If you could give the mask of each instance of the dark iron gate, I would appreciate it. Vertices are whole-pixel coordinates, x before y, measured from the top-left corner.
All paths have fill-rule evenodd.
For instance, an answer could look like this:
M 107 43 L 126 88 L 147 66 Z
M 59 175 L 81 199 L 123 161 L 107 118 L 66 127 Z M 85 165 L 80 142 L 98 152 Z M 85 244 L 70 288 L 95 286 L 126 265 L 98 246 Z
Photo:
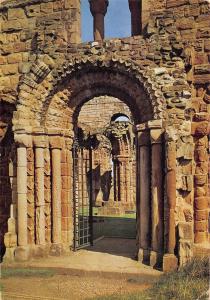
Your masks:
M 92 193 L 93 195 L 92 186 L 92 150 L 81 147 L 77 141 L 75 141 L 73 147 L 73 186 L 74 220 L 74 251 L 84 247 L 89 246 L 93 244 L 93 212 Z

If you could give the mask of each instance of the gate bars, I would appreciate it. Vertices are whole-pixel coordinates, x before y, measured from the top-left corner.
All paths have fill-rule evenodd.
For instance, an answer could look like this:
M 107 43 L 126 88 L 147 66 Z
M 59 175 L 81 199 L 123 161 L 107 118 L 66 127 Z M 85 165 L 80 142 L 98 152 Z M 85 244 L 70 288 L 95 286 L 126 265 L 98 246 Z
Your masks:
M 92 149 L 86 149 L 80 146 L 76 139 L 73 145 L 73 191 L 74 223 L 74 251 L 89 246 L 93 244 L 93 200 L 92 193 L 93 195 L 92 180 Z

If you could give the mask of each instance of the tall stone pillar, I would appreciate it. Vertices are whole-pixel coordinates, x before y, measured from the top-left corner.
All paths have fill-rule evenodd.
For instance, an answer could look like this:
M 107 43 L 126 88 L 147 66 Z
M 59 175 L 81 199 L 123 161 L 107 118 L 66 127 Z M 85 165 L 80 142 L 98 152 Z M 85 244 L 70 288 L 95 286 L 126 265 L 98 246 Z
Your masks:
M 17 213 L 18 223 L 17 227 L 18 233 L 18 246 L 27 246 L 27 150 L 25 146 L 24 145 L 20 145 L 17 149 Z
M 173 141 L 169 141 L 167 142 L 166 153 L 166 196 L 168 208 L 168 212 L 167 210 L 168 215 L 167 222 L 168 232 L 166 244 L 166 253 L 163 258 L 163 271 L 171 271 L 177 269 L 178 263 L 177 257 L 174 254 L 176 244 L 175 221 L 176 194 L 176 143 Z
M 138 132 L 138 163 L 139 177 L 138 175 L 139 180 L 138 184 L 139 184 L 140 201 L 139 206 L 139 252 L 138 257 L 140 261 L 149 261 L 149 253 L 148 251 L 150 247 L 150 223 L 151 219 L 150 214 L 150 172 L 151 174 L 150 167 L 150 143 L 149 134 L 148 130 L 144 130 Z
M 125 203 L 125 194 L 126 196 L 125 189 L 125 161 L 124 157 L 120 157 L 118 156 L 119 167 L 119 171 L 118 186 L 120 198 L 121 203 Z
M 90 9 L 94 19 L 94 40 L 97 41 L 102 41 L 104 38 L 104 17 L 107 11 L 108 3 L 109 3 L 108 0 L 89 0 L 90 5 Z
M 125 182 L 126 196 L 126 200 L 127 204 L 130 204 L 132 195 L 131 194 L 131 184 L 130 171 L 131 165 L 129 156 L 126 160 L 125 165 Z
M 158 266 L 162 264 L 163 244 L 163 208 L 164 210 L 163 203 L 163 176 L 164 168 L 163 163 L 162 140 L 162 131 L 158 124 L 154 120 L 154 122 L 151 121 L 149 125 L 151 129 L 150 128 L 151 146 L 151 205 L 152 210 L 151 215 L 151 221 L 152 229 L 151 231 L 152 235 L 151 242 L 151 246 L 152 250 L 150 256 L 150 264 L 153 266 Z
M 131 35 L 133 36 L 140 35 L 142 32 L 142 15 L 141 17 L 142 11 L 142 5 L 140 0 L 129 0 L 129 7 L 131 14 Z
M 45 146 L 44 143 L 35 142 L 35 193 L 36 215 L 36 244 L 41 245 L 45 245 L 45 198 L 44 191 L 45 193 L 44 180 L 44 150 Z
M 61 227 L 61 142 L 60 137 L 51 137 L 50 140 L 51 154 L 52 176 L 52 240 L 53 244 L 51 248 L 51 254 L 58 255 L 61 253 L 62 234 Z

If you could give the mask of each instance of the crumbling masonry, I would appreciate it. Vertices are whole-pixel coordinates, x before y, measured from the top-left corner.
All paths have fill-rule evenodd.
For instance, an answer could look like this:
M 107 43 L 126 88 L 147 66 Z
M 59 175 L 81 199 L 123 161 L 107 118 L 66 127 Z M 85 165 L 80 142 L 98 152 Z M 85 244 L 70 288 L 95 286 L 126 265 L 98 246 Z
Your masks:
M 75 129 L 78 125 L 78 109 L 86 102 L 96 97 L 107 96 L 119 99 L 129 107 L 132 116 L 136 145 L 136 171 L 137 249 L 138 259 L 154 266 L 161 265 L 165 271 L 175 268 L 197 254 L 207 252 L 209 248 L 209 206 L 210 202 L 208 180 L 209 161 L 208 156 L 208 142 L 210 110 L 210 54 L 209 1 L 199 0 L 129 0 L 132 28 L 131 37 L 104 40 L 104 19 L 108 6 L 108 0 L 90 0 L 90 7 L 93 17 L 95 42 L 80 43 L 80 0 L 13 0 L 0 2 L 0 189 L 0 248 L 5 260 L 26 260 L 32 257 L 54 254 L 61 254 L 70 249 L 74 238 L 73 224 L 72 163 L 72 148 L 75 135 Z

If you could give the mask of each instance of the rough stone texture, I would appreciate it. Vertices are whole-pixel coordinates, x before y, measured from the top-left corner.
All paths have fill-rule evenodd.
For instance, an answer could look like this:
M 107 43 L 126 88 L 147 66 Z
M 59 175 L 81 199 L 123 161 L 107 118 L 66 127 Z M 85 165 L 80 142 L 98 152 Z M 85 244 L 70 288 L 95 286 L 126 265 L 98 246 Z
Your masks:
M 94 97 L 108 95 L 119 99 L 127 105 L 131 112 L 136 131 L 147 132 L 153 138 L 154 130 L 161 131 L 160 153 L 165 153 L 160 168 L 165 179 L 159 203 L 153 201 L 153 208 L 149 211 L 153 224 L 158 224 L 158 228 L 163 227 L 165 245 L 155 253 L 153 248 L 150 256 L 154 265 L 158 263 L 156 258 L 162 259 L 165 253 L 164 267 L 166 271 L 176 264 L 175 254 L 179 259 L 179 263 L 183 264 L 201 249 L 209 247 L 209 217 L 208 144 L 210 103 L 209 42 L 209 1 L 170 0 L 142 2 L 142 11 L 141 24 L 147 24 L 141 35 L 120 39 L 105 40 L 101 42 L 80 43 L 80 9 L 79 0 L 67 0 L 61 1 L 39 0 L 21 1 L 4 1 L 0 7 L 0 147 L 1 151 L 0 166 L 0 209 L 1 231 L 0 245 L 3 249 L 3 236 L 7 230 L 7 218 L 16 219 L 16 214 L 11 217 L 10 204 L 16 204 L 16 196 L 15 179 L 12 185 L 10 178 L 16 176 L 16 147 L 27 147 L 27 227 L 29 248 L 24 252 L 22 247 L 17 251 L 24 257 L 36 242 L 35 227 L 33 216 L 34 204 L 34 150 L 37 137 L 43 138 L 45 151 L 44 177 L 45 181 L 44 197 L 45 205 L 45 230 L 46 244 L 50 245 L 52 241 L 53 222 L 51 218 L 52 206 L 51 192 L 52 188 L 52 149 L 61 149 L 61 193 L 60 198 L 62 211 L 57 213 L 61 218 L 61 241 L 64 247 L 72 244 L 73 232 L 73 220 L 70 211 L 73 205 L 72 196 L 72 147 L 76 119 L 83 104 Z M 169 162 L 171 158 L 170 147 L 173 143 L 174 153 L 173 167 Z M 8 249 L 11 240 L 11 249 L 15 243 L 13 239 L 5 238 L 5 244 Z M 14 175 L 10 176 L 10 156 L 13 163 Z M 137 180 L 141 165 L 137 154 Z M 137 210 L 139 207 L 139 186 L 137 186 Z M 158 182 L 150 180 L 152 191 Z M 161 214 L 157 215 L 155 205 L 161 209 Z M 137 228 L 138 227 L 141 212 L 138 211 Z M 151 237 L 148 237 L 148 247 L 151 247 Z M 152 139 L 148 145 L 151 151 Z M 154 170 L 154 166 L 150 166 L 150 171 Z M 178 234 L 174 240 L 174 232 Z M 15 142 L 13 147 L 13 134 Z

